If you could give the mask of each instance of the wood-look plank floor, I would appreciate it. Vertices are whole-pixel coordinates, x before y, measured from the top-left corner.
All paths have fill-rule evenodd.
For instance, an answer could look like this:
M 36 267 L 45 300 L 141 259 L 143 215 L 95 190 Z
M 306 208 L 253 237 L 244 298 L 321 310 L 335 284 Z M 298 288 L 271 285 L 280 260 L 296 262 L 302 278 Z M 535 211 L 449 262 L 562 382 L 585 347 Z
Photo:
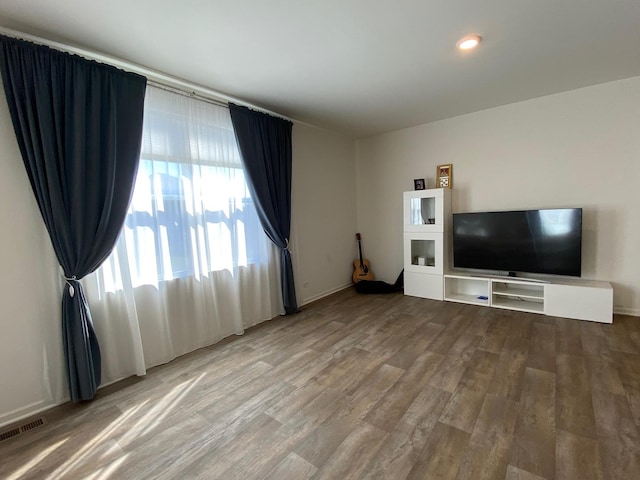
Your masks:
M 508 480 L 571 479 L 640 479 L 640 317 L 616 316 L 614 325 L 608 325 L 393 295 L 359 295 L 349 288 L 304 308 L 299 315 L 278 318 L 247 331 L 243 337 L 234 337 L 151 370 L 144 379 L 129 379 L 101 390 L 94 402 L 63 406 L 45 414 L 47 425 L 0 443 L 0 479 L 296 479 L 504 479 Z

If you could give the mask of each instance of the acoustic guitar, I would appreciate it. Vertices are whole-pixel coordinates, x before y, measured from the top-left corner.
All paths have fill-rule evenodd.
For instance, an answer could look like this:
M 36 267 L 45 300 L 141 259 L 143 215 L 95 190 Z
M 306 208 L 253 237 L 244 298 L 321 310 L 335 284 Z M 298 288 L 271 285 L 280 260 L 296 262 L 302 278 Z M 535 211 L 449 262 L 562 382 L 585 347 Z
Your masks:
M 356 283 L 362 280 L 374 280 L 374 276 L 370 268 L 369 261 L 363 258 L 362 252 L 361 241 L 361 237 L 360 233 L 356 233 L 356 237 L 358 244 L 359 255 L 359 259 L 357 259 L 353 262 L 354 270 L 352 278 L 354 283 Z

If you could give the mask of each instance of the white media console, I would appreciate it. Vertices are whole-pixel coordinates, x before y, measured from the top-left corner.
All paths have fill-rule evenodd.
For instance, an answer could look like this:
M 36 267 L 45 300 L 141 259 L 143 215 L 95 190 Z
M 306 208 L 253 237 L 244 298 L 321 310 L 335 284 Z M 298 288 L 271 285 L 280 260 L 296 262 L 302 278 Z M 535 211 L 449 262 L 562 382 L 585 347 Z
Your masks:
M 456 274 L 445 274 L 444 279 L 444 300 L 540 314 L 606 323 L 613 323 L 613 289 L 608 282 L 585 280 L 555 279 L 544 283 L 534 282 L 524 279 L 508 277 L 475 276 Z
M 450 189 L 432 189 L 404 193 L 404 279 L 406 295 L 542 314 L 553 316 L 607 323 L 613 323 L 613 290 L 609 282 L 577 279 L 553 278 L 541 282 L 530 279 L 514 277 L 483 276 L 451 271 L 451 208 Z

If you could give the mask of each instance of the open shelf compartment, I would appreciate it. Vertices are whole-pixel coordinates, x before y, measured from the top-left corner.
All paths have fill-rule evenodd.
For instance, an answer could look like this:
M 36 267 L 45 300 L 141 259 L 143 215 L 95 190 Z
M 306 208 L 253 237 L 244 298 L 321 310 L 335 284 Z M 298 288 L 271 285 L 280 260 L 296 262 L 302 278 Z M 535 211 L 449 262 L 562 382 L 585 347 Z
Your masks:
M 536 313 L 544 313 L 545 284 L 522 282 L 503 279 L 491 279 L 491 305 L 494 307 Z
M 490 283 L 488 279 L 484 278 L 476 278 L 465 276 L 449 275 L 445 275 L 444 280 L 445 286 L 444 299 L 452 301 L 470 304 L 488 306 L 490 295 Z

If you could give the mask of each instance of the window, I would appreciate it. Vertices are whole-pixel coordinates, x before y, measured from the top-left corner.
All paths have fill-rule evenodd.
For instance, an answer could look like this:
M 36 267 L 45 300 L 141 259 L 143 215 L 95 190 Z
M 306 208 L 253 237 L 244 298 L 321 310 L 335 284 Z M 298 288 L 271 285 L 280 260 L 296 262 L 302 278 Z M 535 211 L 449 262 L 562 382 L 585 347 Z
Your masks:
M 126 255 L 128 272 L 133 287 L 192 276 L 199 278 L 214 271 L 227 270 L 235 275 L 238 268 L 267 261 L 267 239 L 262 229 L 245 180 L 228 109 L 149 86 L 147 91 L 141 157 L 132 200 L 116 252 L 103 267 L 106 291 L 121 288 L 121 262 L 115 257 Z

